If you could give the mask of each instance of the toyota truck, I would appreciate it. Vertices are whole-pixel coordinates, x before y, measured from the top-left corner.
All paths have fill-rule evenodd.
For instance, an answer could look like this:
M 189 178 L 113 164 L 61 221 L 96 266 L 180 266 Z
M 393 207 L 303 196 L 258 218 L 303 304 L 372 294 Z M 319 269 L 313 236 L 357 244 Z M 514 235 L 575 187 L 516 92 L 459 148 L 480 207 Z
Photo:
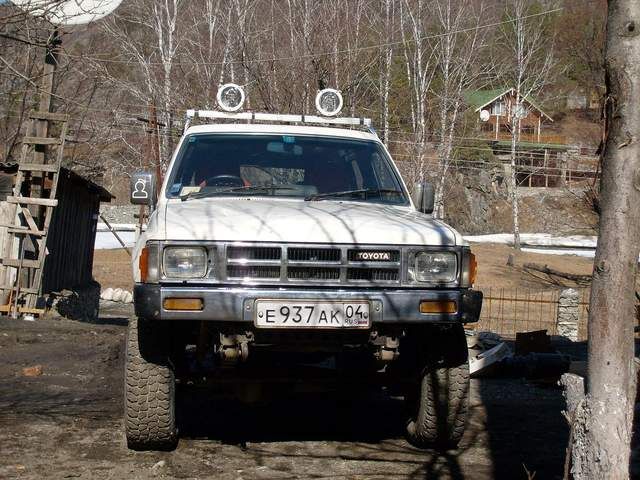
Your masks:
M 309 369 L 309 383 L 319 379 L 321 369 L 323 381 L 348 379 L 349 384 L 360 382 L 404 398 L 406 405 L 406 438 L 416 447 L 455 447 L 464 433 L 469 392 L 469 370 L 464 325 L 478 321 L 483 294 L 473 289 L 477 261 L 460 234 L 449 225 L 433 217 L 433 189 L 427 182 L 415 185 L 411 196 L 389 152 L 366 119 L 336 116 L 342 101 L 334 90 L 316 100 L 320 115 L 284 115 L 233 111 L 245 98 L 239 86 L 228 88 L 217 96 L 221 111 L 188 111 L 188 122 L 159 187 L 152 173 L 141 172 L 132 175 L 131 202 L 148 205 L 151 212 L 133 252 L 135 316 L 128 326 L 124 390 L 126 439 L 132 449 L 166 449 L 177 445 L 176 384 L 204 377 L 241 399 L 245 390 L 277 381 L 279 389 L 300 377 L 300 366 L 321 365 L 331 368 Z

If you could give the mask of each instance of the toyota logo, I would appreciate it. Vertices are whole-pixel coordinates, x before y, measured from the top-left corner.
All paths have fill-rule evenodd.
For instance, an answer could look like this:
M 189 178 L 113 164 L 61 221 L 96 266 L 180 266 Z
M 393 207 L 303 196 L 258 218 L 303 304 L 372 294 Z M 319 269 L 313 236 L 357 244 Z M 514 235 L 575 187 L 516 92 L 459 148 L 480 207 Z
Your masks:
M 356 259 L 362 261 L 391 261 L 391 256 L 390 252 L 356 252 Z

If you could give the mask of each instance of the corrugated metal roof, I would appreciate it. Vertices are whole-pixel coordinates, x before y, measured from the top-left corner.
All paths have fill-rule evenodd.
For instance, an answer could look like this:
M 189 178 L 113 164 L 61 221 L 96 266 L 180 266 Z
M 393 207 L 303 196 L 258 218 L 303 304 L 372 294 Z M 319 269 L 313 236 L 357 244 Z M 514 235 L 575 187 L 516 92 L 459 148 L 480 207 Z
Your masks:
M 66 167 L 61 167 L 60 172 L 61 175 L 67 175 L 69 179 L 82 184 L 85 185 L 88 191 L 98 194 L 101 202 L 109 202 L 115 197 L 103 187 L 84 177 L 72 170 Z M 7 162 L 5 163 L 0 163 L 0 171 L 9 174 L 14 174 L 17 172 L 18 162 Z

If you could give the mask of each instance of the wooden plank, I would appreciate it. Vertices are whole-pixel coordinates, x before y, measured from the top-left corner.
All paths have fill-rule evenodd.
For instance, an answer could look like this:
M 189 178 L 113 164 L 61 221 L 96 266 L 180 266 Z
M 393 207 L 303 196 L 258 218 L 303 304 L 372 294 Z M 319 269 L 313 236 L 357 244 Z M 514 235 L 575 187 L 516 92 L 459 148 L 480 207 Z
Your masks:
M 18 312 L 21 313 L 27 313 L 41 315 L 47 312 L 45 309 L 34 308 L 30 307 L 18 307 Z M 9 312 L 13 309 L 13 305 L 0 305 L 0 312 L 4 313 L 8 313 Z
M 38 227 L 33 218 L 31 214 L 31 213 L 27 207 L 21 206 L 22 213 L 27 224 L 30 230 L 38 231 Z
M 33 119 L 54 121 L 61 122 L 67 122 L 69 118 L 69 115 L 60 113 L 56 113 L 40 111 L 30 111 L 29 117 Z
M 21 286 L 20 291 L 21 293 L 36 294 L 40 293 L 37 289 L 27 288 L 22 288 Z M 0 291 L 12 290 L 16 290 L 18 288 L 14 285 L 9 286 L 5 285 L 0 285 Z
M 18 228 L 12 227 L 7 230 L 9 233 L 18 234 L 22 234 L 40 236 L 45 236 L 47 232 L 43 230 L 31 230 L 27 228 Z
M 49 207 L 53 207 L 57 206 L 58 202 L 56 199 L 46 199 L 40 198 L 22 197 L 8 196 L 6 200 L 9 203 L 21 204 L 36 205 L 41 205 Z
M 55 164 L 43 164 L 27 163 L 23 163 L 18 166 L 19 170 L 24 171 L 29 171 L 50 172 L 54 172 L 54 173 L 59 171 L 59 165 Z
M 22 260 L 22 267 L 27 268 L 41 268 L 42 262 L 38 260 Z M 20 266 L 20 259 L 2 259 L 2 264 L 6 266 L 17 268 Z
M 62 143 L 62 139 L 58 138 L 38 137 L 23 137 L 22 142 L 23 144 L 46 145 L 59 145 Z

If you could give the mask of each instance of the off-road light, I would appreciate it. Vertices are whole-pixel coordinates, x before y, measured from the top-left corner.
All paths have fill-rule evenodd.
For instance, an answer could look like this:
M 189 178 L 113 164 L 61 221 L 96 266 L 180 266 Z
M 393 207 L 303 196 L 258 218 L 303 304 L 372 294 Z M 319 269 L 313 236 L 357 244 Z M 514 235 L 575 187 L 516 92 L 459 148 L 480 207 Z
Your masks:
M 343 99 L 341 93 L 337 90 L 328 88 L 320 91 L 318 93 L 315 101 L 317 110 L 321 115 L 330 117 L 338 115 L 342 108 L 343 104 Z
M 245 94 L 243 90 L 239 85 L 232 83 L 228 83 L 219 87 L 217 94 L 217 103 L 222 110 L 229 112 L 235 112 L 241 109 L 245 100 Z

